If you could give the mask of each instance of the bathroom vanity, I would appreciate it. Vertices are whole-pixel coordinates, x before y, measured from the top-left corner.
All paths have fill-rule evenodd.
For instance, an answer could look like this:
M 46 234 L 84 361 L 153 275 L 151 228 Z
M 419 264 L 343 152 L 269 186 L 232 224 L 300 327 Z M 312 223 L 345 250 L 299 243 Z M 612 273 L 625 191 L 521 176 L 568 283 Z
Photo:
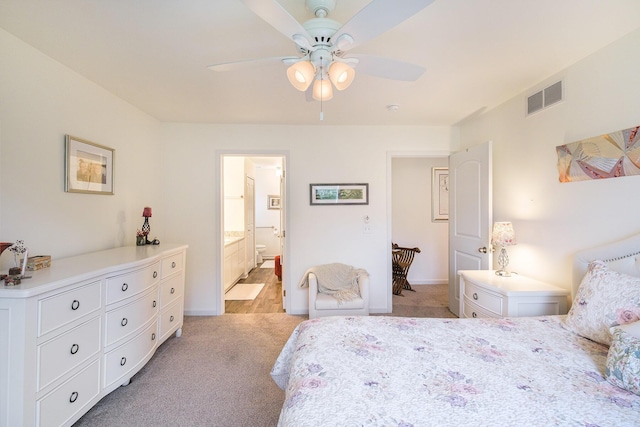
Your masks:
M 224 292 L 228 291 L 241 277 L 245 275 L 245 238 L 243 237 L 225 237 L 224 256 L 224 270 L 223 274 Z

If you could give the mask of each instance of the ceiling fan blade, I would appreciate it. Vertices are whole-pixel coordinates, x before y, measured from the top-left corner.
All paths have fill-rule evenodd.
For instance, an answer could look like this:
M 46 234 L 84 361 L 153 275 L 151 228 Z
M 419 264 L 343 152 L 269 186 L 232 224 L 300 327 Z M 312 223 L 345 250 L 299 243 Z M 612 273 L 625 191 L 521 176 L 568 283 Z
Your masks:
M 261 18 L 287 37 L 292 40 L 295 34 L 301 35 L 309 41 L 311 38 L 303 26 L 294 18 L 275 0 L 241 0 L 245 5 Z
M 347 22 L 333 37 L 334 40 L 338 40 L 342 34 L 348 34 L 353 38 L 353 42 L 341 49 L 344 51 L 351 49 L 364 43 L 389 30 L 412 16 L 433 2 L 435 0 L 372 0 L 369 4 L 362 9 Z
M 356 73 L 361 73 L 377 77 L 405 81 L 414 81 L 421 77 L 425 71 L 424 67 L 418 65 L 396 60 L 374 56 L 361 54 L 350 54 L 349 57 L 358 59 L 358 63 L 356 67 Z
M 206 67 L 213 71 L 223 72 L 224 71 L 232 71 L 268 65 L 278 63 L 290 64 L 301 59 L 297 57 L 269 57 L 265 58 L 246 60 L 226 63 L 216 64 Z

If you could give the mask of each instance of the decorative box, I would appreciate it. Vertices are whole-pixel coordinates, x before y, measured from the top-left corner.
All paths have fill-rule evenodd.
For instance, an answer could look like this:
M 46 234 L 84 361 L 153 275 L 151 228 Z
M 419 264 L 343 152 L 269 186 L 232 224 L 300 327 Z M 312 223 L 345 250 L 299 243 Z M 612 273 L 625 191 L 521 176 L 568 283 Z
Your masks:
M 39 256 L 28 257 L 27 262 L 26 270 L 31 271 L 39 270 L 44 268 L 51 267 L 51 256 L 45 256 L 41 255 Z M 21 263 L 22 265 L 22 260 Z

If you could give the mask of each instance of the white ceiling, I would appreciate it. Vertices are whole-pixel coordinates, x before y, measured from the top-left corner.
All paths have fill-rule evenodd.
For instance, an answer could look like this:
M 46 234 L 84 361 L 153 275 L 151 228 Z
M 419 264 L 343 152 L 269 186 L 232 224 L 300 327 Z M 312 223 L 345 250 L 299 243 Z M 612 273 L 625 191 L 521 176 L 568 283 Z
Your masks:
M 351 51 L 382 56 L 426 66 L 426 73 L 417 82 L 399 82 L 359 74 L 347 91 L 335 92 L 333 100 L 323 103 L 324 121 L 319 122 L 320 102 L 306 102 L 305 94 L 294 89 L 286 79 L 286 67 L 278 63 L 253 69 L 223 73 L 210 71 L 206 66 L 218 63 L 274 56 L 296 55 L 294 44 L 254 14 L 239 0 L 0 0 L 0 27 L 161 121 L 214 123 L 365 125 L 451 125 L 480 110 L 494 107 L 626 34 L 640 27 L 640 0 L 438 0 L 402 24 Z M 339 0 L 336 9 L 329 17 L 343 23 L 370 2 L 366 0 Z M 302 0 L 278 0 L 300 23 L 310 18 Z M 391 104 L 400 105 L 399 112 L 389 112 L 385 107 Z

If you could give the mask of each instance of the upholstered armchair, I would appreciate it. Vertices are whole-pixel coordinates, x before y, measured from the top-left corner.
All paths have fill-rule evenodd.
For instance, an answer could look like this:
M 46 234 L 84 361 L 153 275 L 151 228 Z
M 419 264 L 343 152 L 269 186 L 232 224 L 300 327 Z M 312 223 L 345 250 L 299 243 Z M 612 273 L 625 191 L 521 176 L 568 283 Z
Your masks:
M 309 319 L 318 317 L 342 315 L 369 315 L 369 277 L 366 273 L 359 277 L 358 282 L 360 292 L 360 296 L 354 299 L 339 301 L 335 297 L 318 291 L 318 282 L 316 274 L 309 272 L 307 277 L 309 288 Z

